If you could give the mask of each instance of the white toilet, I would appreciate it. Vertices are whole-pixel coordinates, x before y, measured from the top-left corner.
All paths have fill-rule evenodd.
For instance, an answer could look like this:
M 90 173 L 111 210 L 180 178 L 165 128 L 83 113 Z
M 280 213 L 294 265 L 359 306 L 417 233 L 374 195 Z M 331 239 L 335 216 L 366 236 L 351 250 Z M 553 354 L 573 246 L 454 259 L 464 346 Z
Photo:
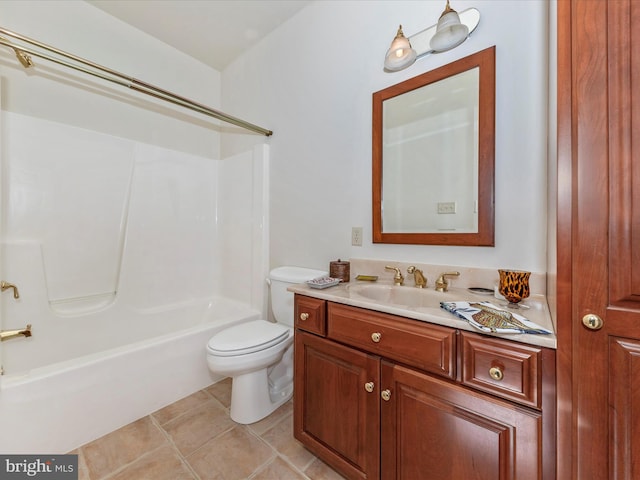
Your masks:
M 267 416 L 292 397 L 293 389 L 293 325 L 294 319 L 293 294 L 287 291 L 287 285 L 301 283 L 327 274 L 327 272 L 299 267 L 286 266 L 273 269 L 270 273 L 269 279 L 272 310 L 276 323 L 265 320 L 256 320 L 233 326 L 219 332 L 210 339 L 207 345 L 207 360 L 209 368 L 215 374 L 232 377 L 232 389 L 230 415 L 236 423 L 247 424 L 256 422 Z

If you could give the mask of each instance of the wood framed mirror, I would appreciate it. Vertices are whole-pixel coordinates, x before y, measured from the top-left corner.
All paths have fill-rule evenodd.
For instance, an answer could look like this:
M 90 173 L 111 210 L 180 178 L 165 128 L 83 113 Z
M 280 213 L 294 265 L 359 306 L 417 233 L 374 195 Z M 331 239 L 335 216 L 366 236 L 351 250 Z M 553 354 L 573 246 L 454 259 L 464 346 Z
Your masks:
M 494 46 L 380 91 L 373 94 L 372 170 L 373 224 L 373 243 L 472 246 L 494 246 L 495 67 L 495 50 Z

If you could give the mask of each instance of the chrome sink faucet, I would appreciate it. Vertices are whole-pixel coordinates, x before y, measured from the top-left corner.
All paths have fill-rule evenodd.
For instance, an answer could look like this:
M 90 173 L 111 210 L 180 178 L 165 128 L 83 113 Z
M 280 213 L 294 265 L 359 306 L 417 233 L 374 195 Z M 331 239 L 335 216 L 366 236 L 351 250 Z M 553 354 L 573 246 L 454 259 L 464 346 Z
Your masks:
M 450 276 L 456 276 L 456 277 L 460 275 L 460 272 L 456 271 L 452 271 L 454 272 L 445 272 L 440 275 L 436 281 L 435 286 L 435 290 L 439 292 L 444 292 L 448 291 L 448 287 L 449 285 L 445 277 Z
M 423 288 L 427 286 L 427 280 L 424 276 L 422 270 L 416 268 L 416 267 L 412 265 L 408 267 L 407 272 L 408 274 L 412 274 L 414 275 L 415 287 L 418 288 Z
M 404 278 L 401 272 L 400 268 L 391 266 L 385 266 L 385 269 L 391 270 L 395 270 L 394 283 L 395 285 L 399 286 L 403 285 L 404 279 Z

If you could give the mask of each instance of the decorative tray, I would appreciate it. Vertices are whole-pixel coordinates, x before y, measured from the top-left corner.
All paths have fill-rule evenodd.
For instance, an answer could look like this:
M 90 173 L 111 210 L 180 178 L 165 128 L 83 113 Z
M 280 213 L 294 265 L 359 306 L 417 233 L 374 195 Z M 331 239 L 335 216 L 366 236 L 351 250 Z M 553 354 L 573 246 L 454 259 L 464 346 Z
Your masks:
M 336 285 L 340 283 L 340 279 L 326 276 L 324 277 L 320 277 L 306 282 L 311 288 L 322 289 L 330 287 Z

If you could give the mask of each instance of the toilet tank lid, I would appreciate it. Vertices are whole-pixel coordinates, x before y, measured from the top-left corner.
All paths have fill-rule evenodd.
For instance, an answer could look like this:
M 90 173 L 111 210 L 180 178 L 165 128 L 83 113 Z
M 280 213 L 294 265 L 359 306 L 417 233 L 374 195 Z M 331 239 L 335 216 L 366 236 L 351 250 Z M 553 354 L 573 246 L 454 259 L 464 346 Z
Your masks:
M 320 277 L 325 276 L 329 273 L 326 271 L 318 270 L 294 266 L 283 266 L 272 269 L 270 273 L 270 279 L 280 281 L 296 284 L 297 283 L 301 283 Z

